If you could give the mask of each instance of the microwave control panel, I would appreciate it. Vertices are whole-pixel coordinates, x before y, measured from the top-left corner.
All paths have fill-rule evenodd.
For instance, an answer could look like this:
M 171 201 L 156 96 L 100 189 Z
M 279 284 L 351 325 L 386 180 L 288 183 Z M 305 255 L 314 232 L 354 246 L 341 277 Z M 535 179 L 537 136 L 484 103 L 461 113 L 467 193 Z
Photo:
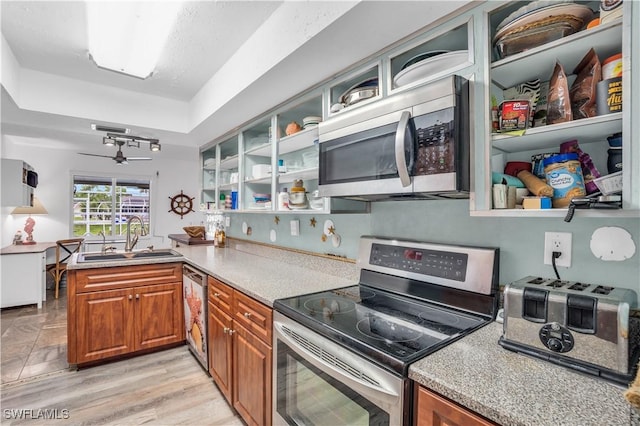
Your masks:
M 379 244 L 373 244 L 369 261 L 370 264 L 383 267 L 411 272 L 420 274 L 459 281 L 465 281 L 467 268 L 468 254 L 433 250 L 419 249 L 414 247 L 394 246 Z

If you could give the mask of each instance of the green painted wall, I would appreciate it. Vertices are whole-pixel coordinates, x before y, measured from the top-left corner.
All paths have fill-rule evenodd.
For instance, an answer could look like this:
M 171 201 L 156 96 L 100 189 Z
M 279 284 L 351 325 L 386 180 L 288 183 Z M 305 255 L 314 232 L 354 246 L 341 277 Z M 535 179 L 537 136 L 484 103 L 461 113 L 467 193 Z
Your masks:
M 353 258 L 357 256 L 358 239 L 362 235 L 375 235 L 435 242 L 500 247 L 500 281 L 503 285 L 531 274 L 551 278 L 554 274 L 552 267 L 543 263 L 544 232 L 572 232 L 572 264 L 570 268 L 559 268 L 560 278 L 630 288 L 640 294 L 640 218 L 622 218 L 618 219 L 585 217 L 576 216 L 569 224 L 561 218 L 524 218 L 470 217 L 468 200 L 447 201 L 408 201 L 371 203 L 371 214 L 337 215 L 280 215 L 279 225 L 274 222 L 275 214 L 232 214 L 229 236 L 268 243 L 270 230 L 275 229 L 277 233 L 276 245 L 323 253 L 330 253 Z M 590 248 L 591 237 L 596 228 L 612 226 L 623 228 L 630 233 L 636 246 L 636 253 L 629 259 L 622 261 L 602 261 L 593 255 Z M 334 248 L 329 241 L 321 242 L 323 225 L 325 219 L 331 219 L 343 241 L 339 248 Z M 300 219 L 300 237 L 289 236 L 289 220 Z M 243 220 L 252 228 L 252 236 L 241 234 Z M 310 227 L 310 220 L 314 216 L 317 222 L 316 228 Z

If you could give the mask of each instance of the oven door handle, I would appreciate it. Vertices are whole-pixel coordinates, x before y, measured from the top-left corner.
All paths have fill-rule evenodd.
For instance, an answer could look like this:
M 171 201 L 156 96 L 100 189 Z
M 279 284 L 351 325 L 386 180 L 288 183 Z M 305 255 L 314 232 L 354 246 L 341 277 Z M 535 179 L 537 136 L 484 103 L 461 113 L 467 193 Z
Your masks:
M 400 181 L 403 187 L 408 187 L 411 183 L 411 179 L 409 175 L 409 171 L 407 166 L 405 152 L 405 139 L 408 126 L 412 114 L 408 111 L 403 111 L 400 118 L 395 138 L 395 154 L 396 164 Z
M 392 389 L 388 389 L 383 386 L 384 380 L 380 380 L 377 386 L 359 378 L 347 371 L 343 370 L 319 357 L 315 353 L 310 351 L 306 348 L 299 344 L 296 340 L 291 338 L 287 333 L 282 330 L 282 325 L 274 320 L 274 327 L 277 338 L 284 340 L 288 343 L 291 349 L 299 353 L 303 356 L 311 358 L 311 362 L 318 364 L 330 370 L 339 375 L 342 380 L 346 382 L 351 382 L 357 386 L 362 386 L 374 391 L 399 399 L 400 394 Z M 329 354 L 329 358 L 333 358 L 340 359 L 333 354 Z M 331 345 L 336 345 L 332 343 Z

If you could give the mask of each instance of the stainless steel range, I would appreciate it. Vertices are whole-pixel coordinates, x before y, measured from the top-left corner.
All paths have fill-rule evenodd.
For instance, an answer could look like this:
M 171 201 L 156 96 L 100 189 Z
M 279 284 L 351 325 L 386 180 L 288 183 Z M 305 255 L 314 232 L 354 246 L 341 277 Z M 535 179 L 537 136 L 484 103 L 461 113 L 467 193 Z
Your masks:
M 410 425 L 411 388 L 407 370 L 411 363 L 447 345 L 492 321 L 497 310 L 498 265 L 499 249 L 460 246 L 369 237 L 361 237 L 357 263 L 361 273 L 359 285 L 335 290 L 274 301 L 274 338 L 273 423 L 296 425 L 345 424 L 388 425 Z

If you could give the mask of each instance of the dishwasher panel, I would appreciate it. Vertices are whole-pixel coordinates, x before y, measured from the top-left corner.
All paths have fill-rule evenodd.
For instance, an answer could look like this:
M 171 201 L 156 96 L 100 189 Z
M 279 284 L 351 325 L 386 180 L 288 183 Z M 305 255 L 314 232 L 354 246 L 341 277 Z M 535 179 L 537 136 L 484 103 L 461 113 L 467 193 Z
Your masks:
M 208 373 L 207 328 L 207 274 L 197 270 L 189 266 L 183 265 L 183 290 L 186 337 L 187 343 L 191 351 Z

